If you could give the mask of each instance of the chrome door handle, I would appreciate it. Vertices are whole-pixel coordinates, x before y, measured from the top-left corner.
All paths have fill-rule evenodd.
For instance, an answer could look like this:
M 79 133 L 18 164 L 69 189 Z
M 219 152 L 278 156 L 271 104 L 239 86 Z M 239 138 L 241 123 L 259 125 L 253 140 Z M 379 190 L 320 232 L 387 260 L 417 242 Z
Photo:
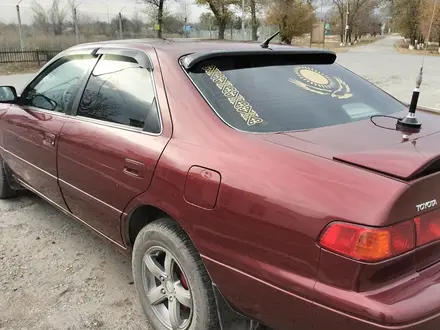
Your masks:
M 144 177 L 145 167 L 143 163 L 130 159 L 126 158 L 128 159 L 125 159 L 123 172 L 128 175 L 136 177 L 143 178 Z
M 56 138 L 55 134 L 48 133 L 44 133 L 44 137 L 43 144 L 47 145 L 48 146 L 55 146 L 55 142 Z

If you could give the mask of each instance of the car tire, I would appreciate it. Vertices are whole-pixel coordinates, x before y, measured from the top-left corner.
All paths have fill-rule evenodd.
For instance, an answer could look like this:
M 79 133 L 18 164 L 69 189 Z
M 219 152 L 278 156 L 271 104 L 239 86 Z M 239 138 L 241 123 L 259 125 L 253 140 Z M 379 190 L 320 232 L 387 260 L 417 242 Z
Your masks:
M 216 303 L 210 279 L 199 254 L 187 235 L 179 225 L 169 218 L 163 218 L 149 224 L 140 231 L 134 243 L 132 258 L 132 266 L 134 283 L 143 309 L 152 327 L 157 330 L 214 330 L 219 329 Z
M 0 158 L 0 199 L 5 199 L 13 197 L 16 195 L 16 191 L 11 187 L 8 181 L 5 166 L 5 164 L 2 158 Z

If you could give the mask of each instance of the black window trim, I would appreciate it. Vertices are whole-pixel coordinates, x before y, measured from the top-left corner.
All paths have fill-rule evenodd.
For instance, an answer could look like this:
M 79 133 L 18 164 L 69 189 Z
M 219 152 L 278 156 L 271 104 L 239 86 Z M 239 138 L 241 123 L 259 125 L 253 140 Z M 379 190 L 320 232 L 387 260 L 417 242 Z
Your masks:
M 28 93 L 30 87 L 37 81 L 37 83 L 41 81 L 43 75 L 46 76 L 46 72 L 51 72 L 54 65 L 61 60 L 65 58 L 74 57 L 77 55 L 91 55 L 91 59 L 95 58 L 95 62 L 91 66 L 86 72 L 78 87 L 77 91 L 77 95 L 83 93 L 83 89 L 85 85 L 88 80 L 90 75 L 97 63 L 97 58 L 90 52 L 90 48 L 86 50 L 78 50 L 70 52 L 65 52 L 61 53 L 54 58 L 43 67 L 39 72 L 26 86 L 23 90 L 19 97 L 20 102 L 19 105 L 25 107 L 35 110 L 41 111 L 46 113 L 62 115 L 72 115 L 75 103 L 75 99 L 65 113 L 58 112 L 51 110 L 44 109 L 33 106 L 26 105 L 22 104 L 22 97 Z
M 252 48 L 240 50 L 220 50 L 205 52 L 198 52 L 185 55 L 180 58 L 180 64 L 187 70 L 189 70 L 201 62 L 212 58 L 249 56 L 288 56 L 293 58 L 298 57 L 308 57 L 309 64 L 333 64 L 336 59 L 336 55 L 333 51 L 320 49 L 310 49 L 282 46 L 281 47 L 264 49 L 260 48 Z
M 152 62 L 148 54 L 140 50 L 128 48 L 114 48 L 116 47 L 106 48 L 105 47 L 92 51 L 97 55 L 97 60 L 90 71 L 91 72 L 87 72 L 87 79 L 84 80 L 84 84 L 81 84 L 72 106 L 72 111 L 71 116 L 75 116 L 76 119 L 97 124 L 131 131 L 141 133 L 152 136 L 161 136 L 164 130 L 163 125 L 161 108 L 158 99 L 156 84 Z M 98 119 L 91 118 L 77 114 L 80 102 L 93 71 L 101 59 L 104 54 L 114 55 L 118 55 L 132 58 L 145 69 L 150 70 L 151 74 L 154 97 L 154 101 L 156 104 L 156 110 L 158 113 L 160 129 L 160 133 L 155 133 L 146 131 L 142 128 L 137 128 L 122 124 L 114 123 Z
M 109 48 L 103 47 L 96 51 L 97 56 L 98 55 L 103 55 L 107 54 L 112 55 L 118 55 L 127 57 L 132 58 L 139 64 L 144 68 L 153 71 L 153 67 L 152 62 L 149 56 L 149 55 L 142 51 L 134 49 L 128 48 L 115 48 L 113 47 Z

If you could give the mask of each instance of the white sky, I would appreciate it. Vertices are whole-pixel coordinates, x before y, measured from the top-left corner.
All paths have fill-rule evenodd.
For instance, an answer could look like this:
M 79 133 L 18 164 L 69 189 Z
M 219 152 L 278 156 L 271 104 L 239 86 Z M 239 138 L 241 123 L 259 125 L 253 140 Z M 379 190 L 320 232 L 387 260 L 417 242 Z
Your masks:
M 77 4 L 82 2 L 77 9 L 78 12 L 84 12 L 103 21 L 107 21 L 107 3 L 109 12 L 110 19 L 118 14 L 121 9 L 124 8 L 122 14 L 130 18 L 136 11 L 143 15 L 141 11 L 146 8 L 146 4 L 140 4 L 135 0 L 75 0 Z M 182 11 L 183 7 L 182 2 L 187 1 L 187 7 L 190 14 L 188 21 L 193 22 L 197 21 L 201 13 L 208 10 L 207 9 L 196 5 L 194 0 L 180 0 L 180 3 L 174 0 L 166 0 L 165 3 L 171 12 L 177 12 Z M 15 6 L 19 0 L 0 0 L 0 21 L 6 23 L 17 22 L 17 16 Z M 33 14 L 31 8 L 32 0 L 23 0 L 20 4 L 21 19 L 23 24 L 27 24 L 31 23 Z M 37 0 L 46 9 L 50 8 L 52 0 Z M 61 0 L 61 4 L 65 6 L 68 10 L 68 4 L 67 0 Z M 69 18 L 70 16 L 70 9 L 69 11 Z

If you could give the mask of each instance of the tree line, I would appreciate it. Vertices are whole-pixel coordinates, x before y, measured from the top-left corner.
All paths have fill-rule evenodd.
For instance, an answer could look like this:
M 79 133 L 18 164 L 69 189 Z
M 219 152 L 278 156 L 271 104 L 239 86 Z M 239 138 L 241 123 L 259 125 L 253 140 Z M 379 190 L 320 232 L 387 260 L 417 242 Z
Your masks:
M 440 43 L 440 2 L 436 5 L 436 0 L 390 0 L 390 10 L 394 19 L 394 23 L 399 31 L 409 40 L 409 47 L 415 47 L 416 43 L 423 44 L 427 41 Z M 428 36 L 429 33 L 429 40 L 425 40 Z
M 251 40 L 258 40 L 260 25 L 276 25 L 280 31 L 280 38 L 283 43 L 291 44 L 293 38 L 310 32 L 313 23 L 319 20 L 329 23 L 333 34 L 339 34 L 341 39 L 349 43 L 357 41 L 362 35 L 380 33 L 384 25 L 394 32 L 400 32 L 407 37 L 413 46 L 416 42 L 422 43 L 430 30 L 430 41 L 440 42 L 440 5 L 434 10 L 435 0 L 245 0 L 243 6 L 243 0 L 195 0 L 197 5 L 204 7 L 208 10 L 200 15 L 198 22 L 192 22 L 191 28 L 217 30 L 219 39 L 224 39 L 227 28 L 241 30 L 242 22 L 241 12 L 245 12 L 244 25 L 252 30 Z M 164 32 L 184 35 L 190 12 L 189 0 L 136 0 L 145 4 L 143 19 L 137 11 L 131 18 L 122 15 L 122 27 L 126 36 L 146 35 L 146 31 L 162 39 Z M 67 6 L 60 0 L 52 0 L 50 8 L 43 8 L 38 1 L 34 0 L 31 7 L 33 14 L 33 28 L 48 34 L 62 35 L 74 30 L 74 10 L 75 0 L 68 0 Z M 81 11 L 76 17 L 82 35 L 101 35 L 114 36 L 120 27 L 118 14 L 108 18 L 108 22 L 103 22 Z M 181 10 L 170 12 L 166 6 L 172 3 L 180 3 Z M 429 24 L 433 16 L 433 25 Z
M 124 15 L 120 18 L 118 14 L 110 16 L 105 22 L 86 13 L 78 10 L 75 16 L 75 0 L 67 0 L 67 7 L 62 0 L 52 0 L 50 7 L 43 7 L 38 0 L 34 0 L 31 5 L 32 15 L 32 26 L 37 30 L 46 34 L 51 34 L 58 36 L 75 33 L 74 20 L 78 24 L 81 35 L 88 36 L 100 35 L 105 36 L 113 36 L 119 31 L 120 27 L 119 21 L 121 20 L 122 29 L 125 35 L 132 36 L 138 36 L 147 34 L 146 29 L 148 28 L 152 29 L 157 19 L 157 14 L 151 6 L 147 6 L 141 13 L 135 12 L 131 18 Z M 183 28 L 185 20 L 181 12 L 174 14 L 163 9 L 161 16 L 161 29 L 168 33 L 180 35 L 184 34 Z

